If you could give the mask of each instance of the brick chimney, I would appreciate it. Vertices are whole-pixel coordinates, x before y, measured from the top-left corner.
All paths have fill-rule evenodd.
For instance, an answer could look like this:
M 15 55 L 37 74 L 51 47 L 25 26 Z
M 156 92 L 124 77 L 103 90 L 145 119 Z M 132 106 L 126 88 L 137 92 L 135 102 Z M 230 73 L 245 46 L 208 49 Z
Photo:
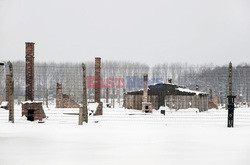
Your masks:
M 148 79 L 148 75 L 146 74 L 143 76 L 144 80 L 144 87 L 142 99 L 142 112 L 151 113 L 152 113 L 152 103 L 148 102 L 148 89 L 147 85 Z
M 101 76 L 101 59 L 100 57 L 96 57 L 95 60 L 95 102 L 100 103 L 101 93 L 101 80 L 100 82 Z
M 99 103 L 96 111 L 94 114 L 95 115 L 103 115 L 103 105 L 101 101 L 101 59 L 100 57 L 96 57 L 95 60 L 95 102 Z
M 199 91 L 199 85 L 196 85 L 196 91 Z
M 26 101 L 29 100 L 33 101 L 34 99 L 34 43 L 30 42 L 28 42 L 24 43 L 26 44 L 26 92 L 25 99 Z
M 144 76 L 144 84 L 143 97 L 143 102 L 147 102 L 148 91 L 147 87 L 148 75 L 146 74 L 144 74 L 143 78 Z

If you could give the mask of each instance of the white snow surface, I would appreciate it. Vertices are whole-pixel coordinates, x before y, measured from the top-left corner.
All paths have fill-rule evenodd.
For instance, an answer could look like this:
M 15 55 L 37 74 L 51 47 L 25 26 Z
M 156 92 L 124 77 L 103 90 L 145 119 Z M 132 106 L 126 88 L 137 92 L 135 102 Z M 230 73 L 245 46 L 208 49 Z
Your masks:
M 157 165 L 219 165 L 223 164 L 232 165 L 250 165 L 250 109 L 246 108 L 239 108 L 235 110 L 235 128 L 226 128 L 227 116 L 227 111 L 223 109 L 217 110 L 210 110 L 207 112 L 196 113 L 194 109 L 175 111 L 167 111 L 165 117 L 155 110 L 153 114 L 145 114 L 137 110 L 113 109 L 110 108 L 104 109 L 104 116 L 89 116 L 89 123 L 81 126 L 77 126 L 78 120 L 78 115 L 70 115 L 67 113 L 78 113 L 79 109 L 57 109 L 52 107 L 44 109 L 48 119 L 45 119 L 45 123 L 31 122 L 25 120 L 25 117 L 20 117 L 22 108 L 15 106 L 15 123 L 13 124 L 8 122 L 8 111 L 0 108 L 0 165 L 76 165 L 80 164 L 95 165 Z
M 181 87 L 177 88 L 176 89 L 182 92 L 193 93 L 197 94 L 196 95 L 202 94 L 206 94 L 208 93 L 197 91 L 192 90 L 185 88 L 179 88 Z
M 0 106 L 1 107 L 5 107 L 9 104 L 8 103 L 7 101 L 3 101 Z

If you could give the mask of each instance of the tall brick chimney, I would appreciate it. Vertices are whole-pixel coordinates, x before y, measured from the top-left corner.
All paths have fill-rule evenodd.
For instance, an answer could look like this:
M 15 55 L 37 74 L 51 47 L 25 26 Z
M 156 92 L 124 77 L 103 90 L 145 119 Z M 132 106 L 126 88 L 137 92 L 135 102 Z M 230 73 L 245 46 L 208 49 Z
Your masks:
M 144 76 L 144 84 L 143 97 L 143 102 L 147 102 L 148 91 L 147 87 L 148 75 L 146 74 L 144 74 L 143 78 Z
M 34 99 L 34 43 L 30 42 L 28 42 L 24 43 L 26 44 L 26 92 L 25 99 L 26 101 L 30 100 L 33 101 Z
M 148 102 L 148 89 L 147 85 L 148 81 L 148 75 L 146 74 L 145 73 L 143 77 L 144 81 L 144 87 L 142 99 L 142 112 L 151 113 L 152 113 L 152 103 Z
M 101 93 L 101 80 L 100 82 L 101 74 L 101 59 L 100 57 L 96 57 L 95 60 L 95 102 L 100 103 Z
M 103 115 L 103 105 L 101 101 L 101 59 L 100 57 L 96 57 L 95 60 L 95 102 L 99 103 L 95 113 L 93 114 L 96 115 Z

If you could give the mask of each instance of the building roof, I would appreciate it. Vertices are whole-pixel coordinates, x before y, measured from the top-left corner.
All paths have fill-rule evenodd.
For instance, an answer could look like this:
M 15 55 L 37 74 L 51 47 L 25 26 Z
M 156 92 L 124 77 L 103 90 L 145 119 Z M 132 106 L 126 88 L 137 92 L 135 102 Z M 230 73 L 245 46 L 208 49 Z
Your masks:
M 205 92 L 197 91 L 188 89 L 188 88 L 181 86 L 173 84 L 167 83 L 160 83 L 153 85 L 149 85 L 148 90 L 148 95 L 157 95 L 161 94 L 166 95 L 187 95 L 191 96 L 196 95 L 209 95 Z M 141 95 L 143 94 L 143 90 L 139 90 L 135 91 L 128 92 L 125 94 L 136 95 Z

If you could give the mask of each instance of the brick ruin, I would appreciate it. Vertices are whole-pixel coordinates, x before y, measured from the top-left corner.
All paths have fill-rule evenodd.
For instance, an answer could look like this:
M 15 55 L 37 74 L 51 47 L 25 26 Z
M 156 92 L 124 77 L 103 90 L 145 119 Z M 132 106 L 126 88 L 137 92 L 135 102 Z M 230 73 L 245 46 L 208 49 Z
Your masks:
M 210 88 L 209 93 L 210 96 L 209 97 L 208 108 L 211 109 L 218 109 L 218 97 L 217 96 L 213 96 L 213 92 Z
M 99 103 L 99 104 L 96 111 L 94 115 L 102 115 L 103 113 L 103 103 L 101 101 L 101 59 L 100 57 L 96 57 L 95 60 L 95 102 L 98 103 Z
M 30 42 L 26 42 L 26 84 L 25 98 L 25 102 L 22 102 L 22 116 L 26 116 L 29 121 L 39 120 L 40 121 L 44 118 L 46 117 L 45 113 L 42 106 L 42 102 L 35 102 L 34 99 L 34 43 Z
M 56 95 L 56 108 L 80 108 L 80 105 L 78 103 L 71 99 L 69 95 L 65 94 L 63 94 L 62 89 L 62 84 L 58 83 L 57 82 Z
M 62 84 L 58 83 L 57 82 L 56 95 L 56 108 L 62 108 L 63 107 L 62 102 L 63 98 L 62 89 Z
M 148 76 L 146 73 L 143 78 L 144 78 L 144 87 L 142 101 L 142 112 L 151 113 L 152 113 L 152 103 L 148 102 L 148 85 L 147 87 L 148 80 Z
M 46 118 L 46 116 L 42 106 L 42 100 L 41 102 L 37 101 L 38 102 L 34 101 L 25 101 L 27 102 L 22 102 L 22 116 L 26 116 L 27 118 L 27 120 L 32 121 L 38 120 L 40 121 L 44 118 Z

